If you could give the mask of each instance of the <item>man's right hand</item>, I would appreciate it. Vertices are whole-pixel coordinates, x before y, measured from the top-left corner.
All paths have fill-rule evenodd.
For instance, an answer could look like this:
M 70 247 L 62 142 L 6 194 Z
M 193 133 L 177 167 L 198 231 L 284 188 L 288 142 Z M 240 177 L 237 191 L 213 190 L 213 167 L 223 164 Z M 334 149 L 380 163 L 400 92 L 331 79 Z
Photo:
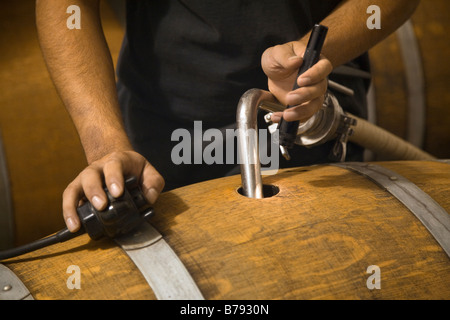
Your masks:
M 101 25 L 100 0 L 36 0 L 36 22 L 40 44 L 44 58 L 56 88 L 75 125 L 89 164 L 67 187 L 63 195 L 63 215 L 68 229 L 73 232 L 81 228 L 76 209 L 83 201 L 90 201 L 98 211 L 106 208 L 107 200 L 103 187 L 106 186 L 112 196 L 118 197 L 123 193 L 125 179 L 132 176 L 137 178 L 148 201 L 153 204 L 164 187 L 164 180 L 151 164 L 141 155 L 133 151 L 125 130 L 118 102 L 114 66 Z M 82 13 L 83 21 L 81 30 L 74 30 L 67 28 L 66 21 L 68 17 L 67 8 L 71 5 L 78 5 Z
M 107 204 L 107 197 L 102 187 L 106 186 L 111 195 L 115 197 L 119 197 L 123 194 L 125 177 L 135 176 L 137 179 L 148 202 L 152 204 L 156 201 L 159 195 L 162 191 L 165 183 L 163 178 L 149 162 L 141 155 L 133 151 L 123 151 L 111 153 L 98 160 L 93 162 L 87 167 L 68 185 L 63 194 L 63 214 L 66 225 L 71 232 L 77 231 L 80 227 L 80 221 L 77 214 L 76 209 L 83 201 L 89 201 L 98 210 L 102 210 L 106 208 Z

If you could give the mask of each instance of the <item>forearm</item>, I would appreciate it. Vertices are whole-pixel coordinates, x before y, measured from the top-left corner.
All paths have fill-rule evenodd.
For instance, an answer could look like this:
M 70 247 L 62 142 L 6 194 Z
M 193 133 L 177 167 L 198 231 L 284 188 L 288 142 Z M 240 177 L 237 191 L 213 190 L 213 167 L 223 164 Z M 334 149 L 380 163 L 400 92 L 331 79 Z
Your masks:
M 89 0 L 36 0 L 36 18 L 40 45 L 51 76 L 60 96 L 72 119 L 78 132 L 89 163 L 94 161 L 113 151 L 132 150 L 124 129 L 120 114 L 116 90 L 113 62 L 102 30 L 99 12 L 99 1 Z M 66 12 L 68 5 L 78 5 L 81 10 L 81 29 L 68 29 L 65 22 L 69 16 Z
M 414 11 L 420 0 L 345 0 L 327 17 L 321 23 L 329 28 L 327 39 L 323 48 L 323 53 L 331 62 L 334 68 L 353 59 L 365 52 L 392 33 L 406 21 Z M 367 29 L 366 22 L 370 15 L 366 12 L 369 5 L 376 5 L 380 8 L 381 16 L 381 29 Z M 302 38 L 301 42 L 306 42 L 309 37 L 309 34 Z

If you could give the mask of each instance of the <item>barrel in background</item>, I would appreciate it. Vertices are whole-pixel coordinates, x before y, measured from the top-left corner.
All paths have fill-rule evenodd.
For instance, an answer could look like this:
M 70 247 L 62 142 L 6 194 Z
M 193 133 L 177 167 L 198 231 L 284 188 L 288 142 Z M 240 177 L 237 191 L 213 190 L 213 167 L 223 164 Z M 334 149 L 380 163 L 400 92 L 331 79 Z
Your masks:
M 430 0 L 421 2 L 411 19 L 412 29 L 414 39 L 405 41 L 412 43 L 417 42 L 419 52 L 413 52 L 415 48 L 406 46 L 402 51 L 400 36 L 405 40 L 405 33 L 397 32 L 373 48 L 370 53 L 376 104 L 376 123 L 383 128 L 412 143 L 439 158 L 450 158 L 450 92 L 449 88 L 450 66 L 448 58 L 450 54 L 450 22 L 447 15 L 450 10 L 450 3 L 445 0 Z M 424 116 L 409 107 L 411 103 L 417 105 L 420 95 L 423 95 L 424 103 Z M 418 131 L 423 132 L 421 143 L 417 144 L 409 138 Z M 416 53 L 419 58 L 420 64 L 417 68 L 413 60 Z M 409 88 L 408 81 L 413 83 L 412 92 Z M 414 76 L 423 73 L 423 78 L 414 78 Z M 413 74 L 413 78 L 408 80 L 407 73 Z M 413 123 L 421 123 L 423 119 L 423 125 L 418 126 Z M 420 117 L 414 120 L 409 120 L 410 117 Z M 413 65 L 410 70 L 405 69 L 409 65 Z M 419 81 L 423 83 L 422 90 L 420 86 Z

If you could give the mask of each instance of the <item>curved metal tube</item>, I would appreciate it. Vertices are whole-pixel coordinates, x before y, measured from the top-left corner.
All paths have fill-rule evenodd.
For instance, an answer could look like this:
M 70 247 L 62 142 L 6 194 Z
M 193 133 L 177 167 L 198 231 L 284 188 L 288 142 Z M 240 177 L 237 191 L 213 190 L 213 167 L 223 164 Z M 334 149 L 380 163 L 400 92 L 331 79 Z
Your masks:
M 262 102 L 277 103 L 275 97 L 268 91 L 257 89 L 250 89 L 241 96 L 237 109 L 237 114 L 236 118 L 238 131 L 238 152 L 241 170 L 242 188 L 244 195 L 250 198 L 263 198 L 263 188 L 261 172 L 261 167 L 259 153 L 257 119 L 258 107 Z

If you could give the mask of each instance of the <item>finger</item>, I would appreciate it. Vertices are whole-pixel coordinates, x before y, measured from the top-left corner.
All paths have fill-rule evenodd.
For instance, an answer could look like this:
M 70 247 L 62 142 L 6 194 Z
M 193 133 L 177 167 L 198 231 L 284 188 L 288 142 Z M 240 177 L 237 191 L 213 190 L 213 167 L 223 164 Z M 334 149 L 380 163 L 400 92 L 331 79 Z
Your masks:
M 148 163 L 147 162 L 142 173 L 142 190 L 147 200 L 151 204 L 155 203 L 160 194 L 164 188 L 165 182 L 162 176 L 157 172 L 155 168 Z
M 306 103 L 298 106 L 287 109 L 283 112 L 283 119 L 289 122 L 292 121 L 297 121 L 305 122 L 315 114 L 322 106 L 324 98 L 322 95 L 321 97 L 317 98 Z
M 297 83 L 299 87 L 311 85 L 315 84 L 319 82 L 328 77 L 328 75 L 332 72 L 333 68 L 331 62 L 325 58 L 321 58 L 316 64 L 306 71 L 297 79 Z
M 75 181 L 68 185 L 66 189 L 64 190 L 63 195 L 62 208 L 63 206 L 63 215 L 65 223 L 70 232 L 74 232 L 78 231 L 80 227 L 80 222 L 77 214 L 76 209 L 78 205 L 81 200 L 83 192 L 80 184 Z
M 283 115 L 283 112 L 275 112 L 271 115 L 270 119 L 272 122 L 277 123 L 280 121 Z
M 104 164 L 103 171 L 105 179 L 105 183 L 111 195 L 116 198 L 120 197 L 123 193 L 124 189 L 124 176 L 122 159 L 116 154 L 112 154 L 109 158 Z
M 289 92 L 286 98 L 287 105 L 293 106 L 300 105 L 304 103 L 318 98 L 326 94 L 328 84 L 325 79 L 314 85 L 299 88 L 293 91 Z
M 133 176 L 137 177 L 142 187 L 145 197 L 150 203 L 154 203 L 164 188 L 164 180 L 154 167 L 141 155 L 135 152 L 125 152 L 123 153 L 115 153 L 109 156 L 109 158 L 105 164 L 104 171 L 106 184 L 108 185 L 114 181 L 122 187 L 124 184 L 124 176 Z
M 278 67 L 284 69 L 294 71 L 299 68 L 303 61 L 302 56 L 296 54 L 291 44 L 286 44 L 284 45 L 280 45 L 273 47 L 273 51 L 272 55 Z
M 108 200 L 103 188 L 102 177 L 102 170 L 94 165 L 92 165 L 87 168 L 80 174 L 81 184 L 85 195 L 88 200 L 96 209 L 100 211 L 105 209 L 107 205 Z
M 285 44 L 283 45 L 278 45 L 270 48 L 265 51 L 262 57 L 262 67 L 267 76 L 275 80 L 281 80 L 285 79 L 291 75 L 296 74 L 298 69 L 301 65 L 303 61 L 302 57 L 296 54 L 291 46 L 293 45 Z

